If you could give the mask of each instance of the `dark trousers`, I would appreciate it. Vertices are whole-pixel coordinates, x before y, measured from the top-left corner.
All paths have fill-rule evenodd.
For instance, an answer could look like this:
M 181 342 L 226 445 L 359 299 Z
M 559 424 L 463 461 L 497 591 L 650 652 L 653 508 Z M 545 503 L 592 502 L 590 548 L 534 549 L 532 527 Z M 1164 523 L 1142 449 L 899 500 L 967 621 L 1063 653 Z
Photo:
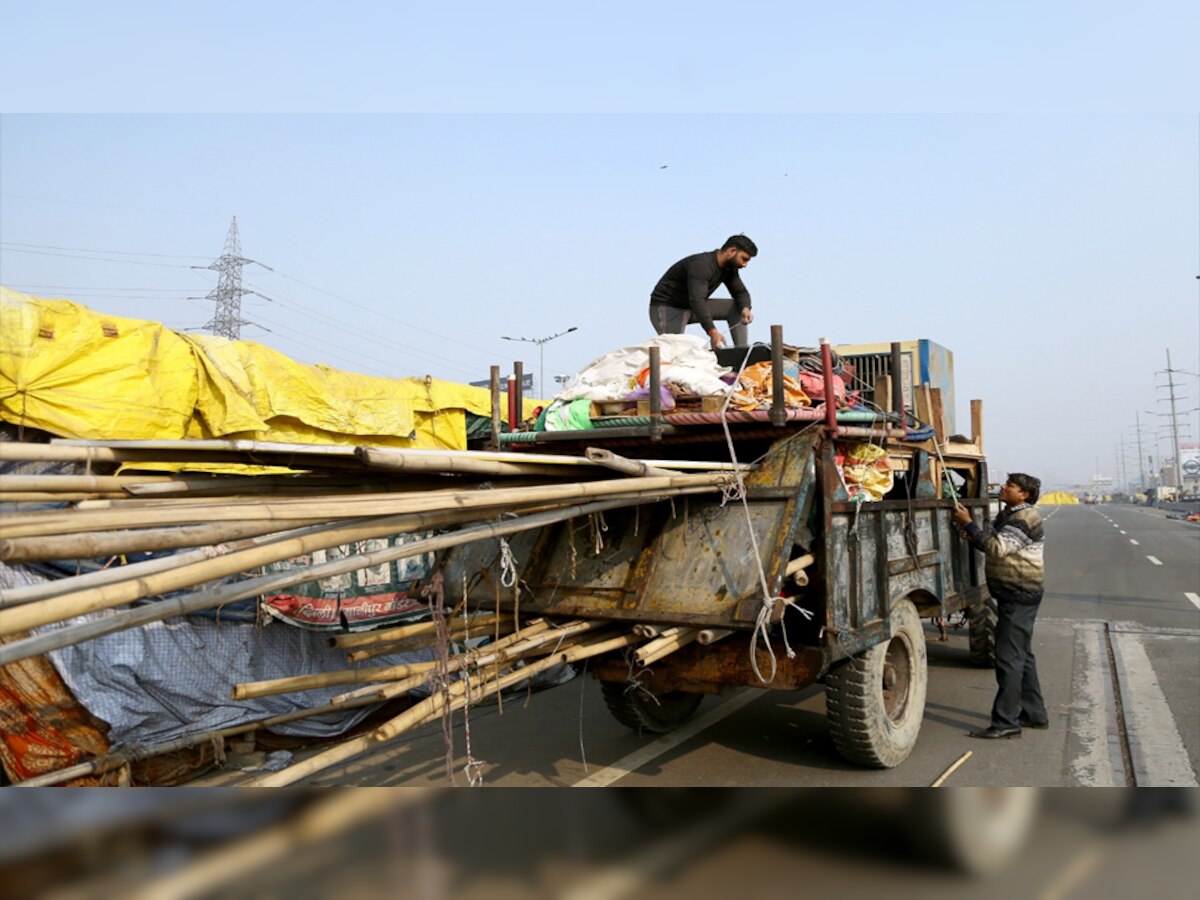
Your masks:
M 741 312 L 732 298 L 709 298 L 707 302 L 708 311 L 714 320 L 724 319 L 728 324 L 733 345 L 745 347 L 748 343 L 748 327 L 741 322 Z M 681 309 L 663 304 L 651 303 L 649 309 L 651 323 L 657 334 L 683 334 L 692 317 L 690 309 Z
M 992 725 L 1001 728 L 1018 727 L 1021 712 L 1033 721 L 1046 722 L 1048 717 L 1041 692 L 1032 645 L 1032 633 L 1040 604 L 1019 604 L 1010 600 L 998 599 L 998 619 L 995 636 L 997 693 L 991 715 Z

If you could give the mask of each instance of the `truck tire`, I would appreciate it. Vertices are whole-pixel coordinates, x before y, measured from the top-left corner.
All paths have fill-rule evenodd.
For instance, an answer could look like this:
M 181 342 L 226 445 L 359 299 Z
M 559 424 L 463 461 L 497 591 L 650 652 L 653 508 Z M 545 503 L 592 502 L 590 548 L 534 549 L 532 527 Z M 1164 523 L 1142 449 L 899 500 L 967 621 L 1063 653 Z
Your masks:
M 692 716 L 703 698 L 703 694 L 677 691 L 654 694 L 625 682 L 613 682 L 603 681 L 601 685 L 603 696 L 610 712 L 622 724 L 640 733 L 666 734 L 683 724 Z
M 911 601 L 903 600 L 892 609 L 892 637 L 845 662 L 826 676 L 826 707 L 832 738 L 839 753 L 850 762 L 877 768 L 892 768 L 904 761 L 914 748 L 923 717 L 927 685 L 927 658 L 923 632 L 917 611 Z
M 982 603 L 968 608 L 969 645 L 971 664 L 983 668 L 995 668 L 995 634 L 998 616 L 996 599 L 988 595 Z
M 962 872 L 974 875 L 994 874 L 1011 862 L 1022 849 L 1036 819 L 1038 800 L 1038 789 L 1025 787 L 1005 788 L 960 787 L 947 790 L 908 792 L 910 821 L 921 823 L 920 827 L 907 832 L 917 851 L 929 861 L 950 866 Z

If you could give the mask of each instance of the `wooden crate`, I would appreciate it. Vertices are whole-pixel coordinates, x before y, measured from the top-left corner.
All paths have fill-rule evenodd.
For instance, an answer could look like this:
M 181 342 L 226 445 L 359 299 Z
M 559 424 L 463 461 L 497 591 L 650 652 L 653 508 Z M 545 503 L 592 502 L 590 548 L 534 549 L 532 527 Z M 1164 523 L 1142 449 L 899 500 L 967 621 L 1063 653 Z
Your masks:
M 638 415 L 637 401 L 629 400 L 608 400 L 606 401 L 592 401 L 590 411 L 590 418 L 599 418 Z
M 709 413 L 720 412 L 725 402 L 725 397 L 716 395 L 702 396 L 683 395 L 675 397 L 675 407 L 669 410 L 664 410 L 664 414 L 692 412 L 697 413 Z M 637 416 L 648 416 L 650 412 L 650 401 L 646 399 L 637 401 Z

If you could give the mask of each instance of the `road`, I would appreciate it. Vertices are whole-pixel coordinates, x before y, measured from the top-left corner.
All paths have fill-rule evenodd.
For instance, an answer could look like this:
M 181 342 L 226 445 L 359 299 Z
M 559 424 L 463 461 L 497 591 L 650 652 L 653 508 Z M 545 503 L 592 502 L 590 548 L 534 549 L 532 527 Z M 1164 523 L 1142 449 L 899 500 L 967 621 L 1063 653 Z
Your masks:
M 946 780 L 951 785 L 1000 786 L 1196 786 L 1200 755 L 1200 527 L 1172 519 L 1160 510 L 1118 505 L 1048 507 L 1047 511 L 1047 592 L 1035 632 L 1035 649 L 1052 724 L 1048 731 L 1028 731 L 1018 740 L 994 742 L 971 741 L 965 732 L 986 724 L 994 689 L 994 673 L 969 666 L 965 629 L 952 630 L 946 643 L 928 628 L 930 679 L 924 726 L 912 757 L 894 770 L 865 770 L 839 758 L 827 731 L 822 686 L 795 693 L 748 690 L 704 701 L 695 719 L 675 733 L 656 739 L 637 735 L 611 719 L 595 682 L 587 676 L 533 695 L 508 696 L 501 709 L 489 704 L 455 720 L 453 759 L 448 761 L 441 727 L 430 727 L 309 779 L 304 783 L 424 786 L 476 782 L 494 786 L 559 786 L 686 787 L 697 786 L 878 787 L 930 785 L 969 749 L 973 755 Z M 229 771 L 204 780 L 208 783 L 236 783 L 249 776 Z

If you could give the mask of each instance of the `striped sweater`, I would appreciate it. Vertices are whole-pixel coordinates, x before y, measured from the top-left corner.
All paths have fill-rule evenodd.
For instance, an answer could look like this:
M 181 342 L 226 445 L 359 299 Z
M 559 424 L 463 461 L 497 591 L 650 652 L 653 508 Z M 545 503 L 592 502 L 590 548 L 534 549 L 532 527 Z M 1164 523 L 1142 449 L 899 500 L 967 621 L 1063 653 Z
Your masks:
M 1041 601 L 1044 588 L 1044 534 L 1042 520 L 1038 512 L 1033 506 L 1025 503 L 1002 510 L 988 530 L 973 522 L 966 525 L 966 535 L 971 544 L 986 555 L 985 573 L 989 590 L 995 598 L 1025 604 L 1035 604 Z

